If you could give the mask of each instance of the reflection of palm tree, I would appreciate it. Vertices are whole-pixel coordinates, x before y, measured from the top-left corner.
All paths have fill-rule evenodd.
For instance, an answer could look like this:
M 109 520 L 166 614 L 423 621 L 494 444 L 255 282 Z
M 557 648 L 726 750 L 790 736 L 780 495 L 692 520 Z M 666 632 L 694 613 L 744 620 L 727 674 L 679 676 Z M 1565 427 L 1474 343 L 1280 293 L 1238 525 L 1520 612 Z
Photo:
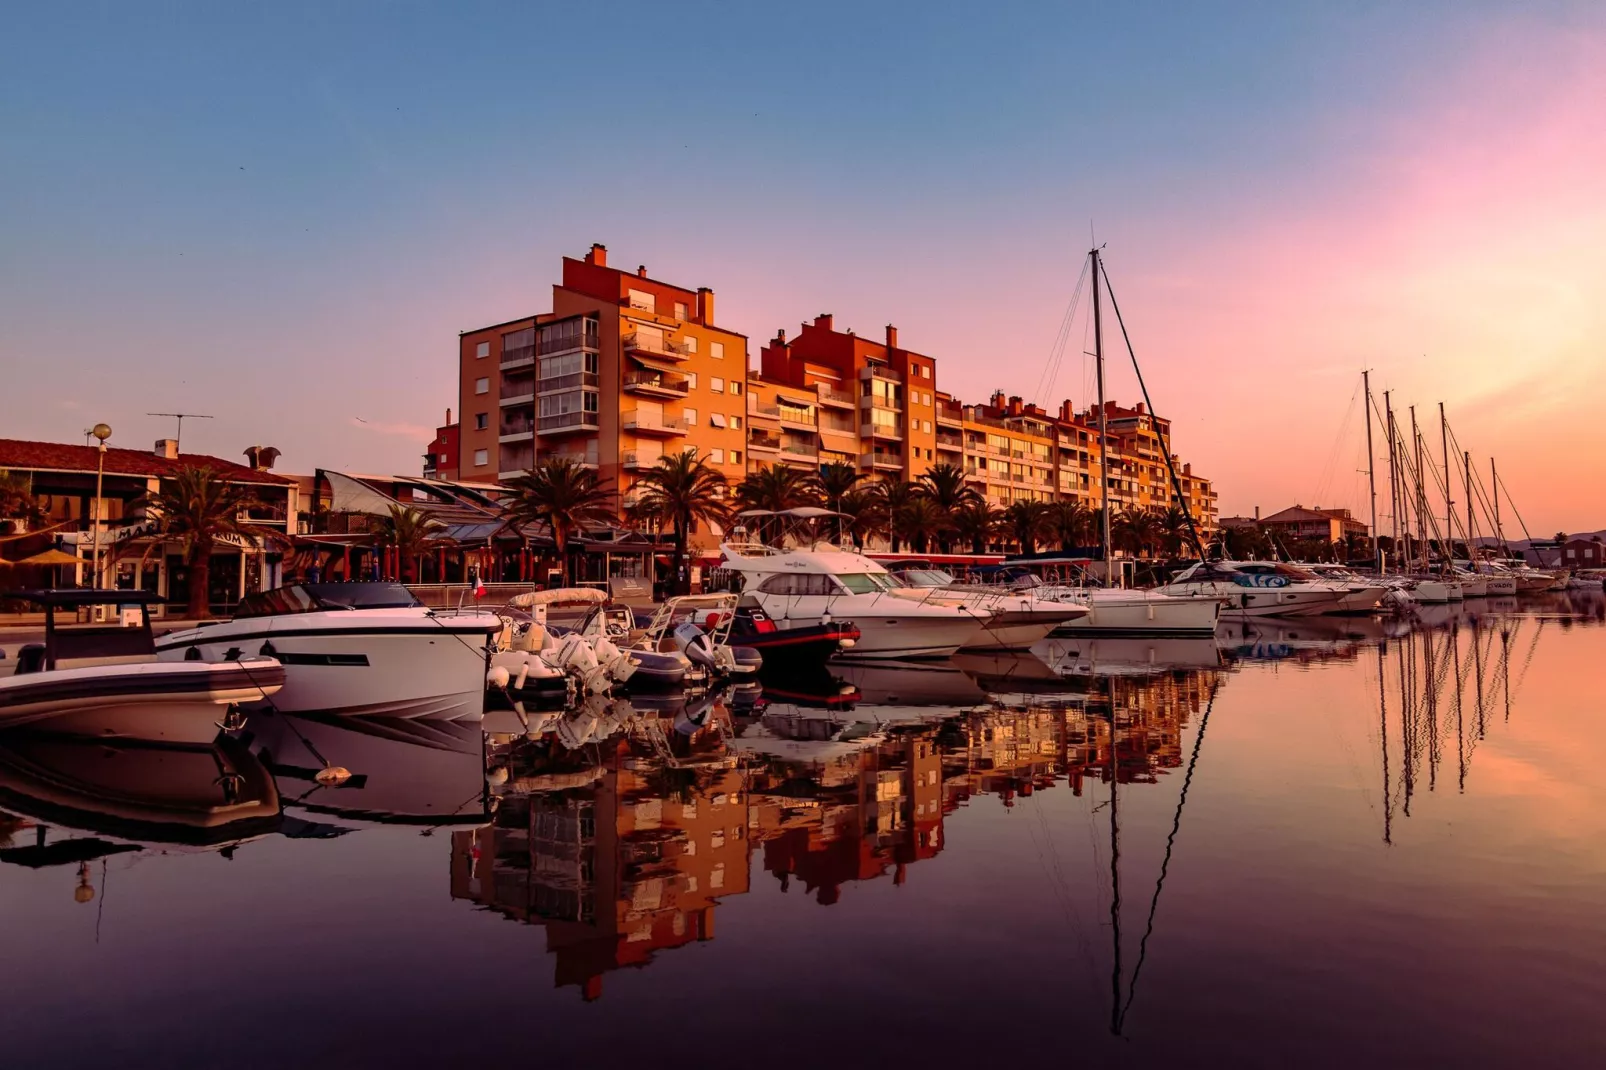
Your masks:
M 17 832 L 27 827 L 28 823 L 26 819 L 4 812 L 0 812 L 0 847 L 8 847 L 12 845 Z
M 226 537 L 284 542 L 284 533 L 240 519 L 249 509 L 260 504 L 253 491 L 243 485 L 222 482 L 209 467 L 184 466 L 163 482 L 158 490 L 144 495 L 139 502 L 160 524 L 166 537 L 179 539 L 189 575 L 187 614 L 192 617 L 204 617 L 209 609 L 210 559 L 218 541 Z

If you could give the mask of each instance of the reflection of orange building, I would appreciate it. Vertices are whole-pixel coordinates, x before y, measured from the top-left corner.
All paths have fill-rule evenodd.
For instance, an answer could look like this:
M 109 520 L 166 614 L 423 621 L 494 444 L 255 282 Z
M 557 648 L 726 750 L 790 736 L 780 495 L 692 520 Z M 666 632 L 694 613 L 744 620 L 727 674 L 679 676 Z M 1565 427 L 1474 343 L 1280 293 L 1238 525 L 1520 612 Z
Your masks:
M 942 849 L 942 769 L 933 727 L 895 735 L 886 741 L 821 764 L 807 766 L 774 764 L 755 777 L 753 809 L 756 839 L 762 840 L 764 868 L 780 877 L 784 888 L 794 875 L 826 906 L 837 901 L 842 883 L 874 879 L 892 869 L 895 882 L 903 882 L 907 864 L 934 856 Z
M 713 937 L 713 907 L 722 896 L 748 891 L 747 803 L 741 774 L 729 760 L 676 766 L 633 756 L 626 740 L 617 739 L 599 780 L 592 787 L 547 795 L 504 796 L 492 826 L 453 834 L 452 895 L 484 904 L 518 920 L 544 925 L 548 950 L 556 954 L 556 984 L 579 986 L 587 1000 L 599 997 L 603 974 L 618 967 L 646 965 L 658 951 Z

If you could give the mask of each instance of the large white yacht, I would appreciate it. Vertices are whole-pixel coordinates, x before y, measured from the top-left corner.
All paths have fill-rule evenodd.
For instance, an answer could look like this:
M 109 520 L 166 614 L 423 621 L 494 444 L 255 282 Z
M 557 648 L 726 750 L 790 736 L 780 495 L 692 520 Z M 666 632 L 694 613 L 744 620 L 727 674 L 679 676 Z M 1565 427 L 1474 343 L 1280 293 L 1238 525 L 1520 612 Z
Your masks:
M 752 597 L 780 629 L 818 626 L 824 618 L 852 622 L 861 630 L 858 642 L 839 657 L 904 658 L 941 658 L 977 641 L 992 615 L 986 610 L 909 597 L 906 589 L 878 563 L 859 554 L 823 545 L 807 550 L 784 551 L 758 543 L 724 543 L 724 567 L 743 576 L 743 593 Z
M 396 583 L 300 583 L 252 595 L 243 600 L 231 621 L 170 634 L 156 641 L 157 654 L 163 661 L 232 661 L 255 654 L 275 658 L 284 666 L 284 687 L 270 700 L 273 707 L 284 713 L 328 712 L 398 718 L 479 719 L 483 714 L 490 637 L 502 629 L 502 619 L 490 611 L 439 612 L 421 605 L 405 587 Z
M 1343 586 L 1323 581 L 1305 571 L 1277 562 L 1204 561 L 1194 564 L 1180 573 L 1168 584 L 1156 589 L 1157 593 L 1175 596 L 1211 596 L 1221 598 L 1225 605 L 1224 615 L 1271 616 L 1295 616 L 1335 612 L 1349 591 Z
M 948 572 L 938 569 L 905 569 L 892 574 L 906 588 L 900 592 L 902 596 L 930 602 L 965 606 L 991 614 L 991 619 L 966 649 L 1026 650 L 1058 628 L 1090 616 L 1090 611 L 1085 602 L 1073 599 L 1053 599 L 1041 597 L 1035 589 L 1015 589 L 960 583 Z

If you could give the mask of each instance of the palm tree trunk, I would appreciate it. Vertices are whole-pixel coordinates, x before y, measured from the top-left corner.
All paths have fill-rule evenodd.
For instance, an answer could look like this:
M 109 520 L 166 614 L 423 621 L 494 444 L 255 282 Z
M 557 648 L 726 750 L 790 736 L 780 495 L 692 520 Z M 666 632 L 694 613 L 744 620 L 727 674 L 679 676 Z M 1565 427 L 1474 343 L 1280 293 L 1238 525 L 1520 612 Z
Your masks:
M 567 552 L 567 534 L 565 529 L 560 523 L 553 523 L 551 527 L 559 561 L 564 587 L 570 586 L 570 570 Z
M 209 615 L 209 589 L 211 545 L 209 540 L 195 542 L 189 556 L 189 583 L 186 615 L 193 619 L 199 619 Z

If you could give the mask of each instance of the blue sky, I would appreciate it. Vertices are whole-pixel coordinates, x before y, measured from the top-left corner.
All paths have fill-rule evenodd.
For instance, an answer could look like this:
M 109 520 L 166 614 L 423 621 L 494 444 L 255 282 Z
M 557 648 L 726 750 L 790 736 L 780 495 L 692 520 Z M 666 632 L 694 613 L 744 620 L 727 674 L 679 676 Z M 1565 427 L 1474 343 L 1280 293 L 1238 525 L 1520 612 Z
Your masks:
M 1488 369 L 1521 361 L 1505 349 L 1466 355 L 1490 333 L 1457 326 L 1456 300 L 1480 304 L 1506 280 L 1481 274 L 1462 297 L 1444 272 L 1505 257 L 1499 242 L 1480 246 L 1478 226 L 1565 241 L 1533 218 L 1503 219 L 1505 194 L 1570 207 L 1545 175 L 1600 179 L 1599 154 L 1583 150 L 1486 188 L 1421 170 L 1420 147 L 1439 159 L 1534 130 L 1536 118 L 1590 98 L 1604 19 L 1598 5 L 1352 4 L 444 5 L 188 4 L 13 8 L 0 49 L 0 290 L 0 435 L 69 440 L 100 418 L 137 446 L 170 430 L 145 411 L 199 410 L 219 419 L 186 428 L 186 447 L 233 456 L 253 441 L 280 445 L 286 466 L 409 472 L 453 395 L 456 332 L 542 308 L 560 259 L 603 241 L 616 261 L 719 293 L 719 318 L 756 341 L 824 310 L 864 332 L 897 322 L 904 343 L 939 357 L 942 384 L 969 398 L 1035 390 L 1092 231 L 1109 244 L 1109 262 L 1160 406 L 1178 418 L 1178 447 L 1219 479 L 1229 509 L 1308 495 L 1336 441 L 1348 458 L 1344 407 L 1362 365 L 1427 406 L 1444 396 L 1467 411 L 1478 441 L 1510 453 L 1515 490 L 1525 430 L 1488 401 L 1514 389 Z M 1304 414 L 1257 428 L 1223 410 L 1270 374 L 1295 374 Z M 1573 293 L 1544 295 L 1581 319 L 1539 359 L 1560 362 L 1601 354 L 1599 323 Z M 1455 200 L 1452 259 L 1423 261 L 1416 222 Z M 1397 279 L 1331 251 L 1354 235 L 1354 249 L 1401 256 Z M 1087 398 L 1074 353 L 1048 401 Z M 1580 525 L 1561 494 L 1535 513 Z M 1457 121 L 1462 106 L 1489 112 L 1488 130 Z M 1567 290 L 1577 269 L 1562 255 L 1555 286 Z M 1554 420 L 1561 398 L 1548 400 L 1529 418 Z M 1288 456 L 1287 434 L 1320 440 Z

